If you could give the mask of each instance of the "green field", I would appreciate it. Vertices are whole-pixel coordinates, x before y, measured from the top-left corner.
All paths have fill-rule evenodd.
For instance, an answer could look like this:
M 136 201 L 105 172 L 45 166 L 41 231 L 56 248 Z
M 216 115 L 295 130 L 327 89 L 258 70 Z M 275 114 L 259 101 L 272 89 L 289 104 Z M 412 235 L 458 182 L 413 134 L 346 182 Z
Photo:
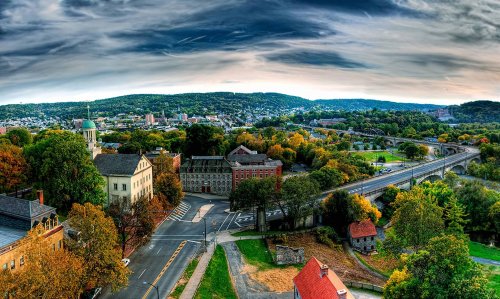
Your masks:
M 498 248 L 494 247 L 490 247 L 480 243 L 470 241 L 469 243 L 469 247 L 470 255 L 472 256 L 489 259 L 497 261 L 500 261 L 500 251 Z
M 246 240 L 239 240 L 235 242 L 239 250 L 245 258 L 246 262 L 259 268 L 259 270 L 265 270 L 269 269 L 276 268 L 276 266 L 273 261 L 271 253 L 265 245 L 264 240 L 260 239 L 248 239 Z
M 176 287 L 175 290 L 168 296 L 176 299 L 179 298 L 185 288 L 187 284 L 187 283 L 194 272 L 198 264 L 199 260 L 195 258 L 195 259 L 191 260 L 191 261 L 186 268 L 180 280 L 183 283 L 179 283 Z
M 496 266 L 486 266 L 485 268 L 486 276 L 488 280 L 488 282 L 487 286 L 492 289 L 495 290 L 496 295 L 500 297 L 500 267 Z
M 354 153 L 363 157 L 368 161 L 370 162 L 374 162 L 376 161 L 378 157 L 383 156 L 385 157 L 387 163 L 394 162 L 399 162 L 403 160 L 402 157 L 389 153 L 391 152 L 383 151 L 369 151 L 365 152 L 362 151 Z
M 236 299 L 237 297 L 230 278 L 226 257 L 223 249 L 219 244 L 216 248 L 213 256 L 209 263 L 204 276 L 197 291 L 195 298 L 199 299 L 218 298 L 232 298 Z

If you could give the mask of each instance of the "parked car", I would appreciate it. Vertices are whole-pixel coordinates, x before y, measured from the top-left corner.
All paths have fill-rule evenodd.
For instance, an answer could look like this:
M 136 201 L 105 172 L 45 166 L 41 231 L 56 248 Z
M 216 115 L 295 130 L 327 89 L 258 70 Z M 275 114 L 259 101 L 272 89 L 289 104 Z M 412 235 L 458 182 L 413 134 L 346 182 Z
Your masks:
M 130 261 L 130 259 L 126 258 L 125 258 L 121 260 L 125 267 L 127 267 L 129 265 Z

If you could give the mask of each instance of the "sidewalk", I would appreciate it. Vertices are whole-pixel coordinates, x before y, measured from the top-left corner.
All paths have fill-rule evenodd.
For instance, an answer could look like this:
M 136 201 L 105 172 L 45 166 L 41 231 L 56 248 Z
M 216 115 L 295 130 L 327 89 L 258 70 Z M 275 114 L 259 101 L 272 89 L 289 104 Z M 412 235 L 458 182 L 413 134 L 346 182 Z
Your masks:
M 363 264 L 354 253 L 352 249 L 347 242 L 343 242 L 343 248 L 348 252 L 351 257 L 353 257 L 356 262 L 364 269 L 372 274 L 372 275 L 381 279 L 386 282 L 388 278 L 372 270 Z
M 209 262 L 214 254 L 215 248 L 214 243 L 211 243 L 208 247 L 206 251 L 202 256 L 193 274 L 189 280 L 185 288 L 180 297 L 180 299 L 189 299 L 194 298 L 198 287 L 203 277 Z

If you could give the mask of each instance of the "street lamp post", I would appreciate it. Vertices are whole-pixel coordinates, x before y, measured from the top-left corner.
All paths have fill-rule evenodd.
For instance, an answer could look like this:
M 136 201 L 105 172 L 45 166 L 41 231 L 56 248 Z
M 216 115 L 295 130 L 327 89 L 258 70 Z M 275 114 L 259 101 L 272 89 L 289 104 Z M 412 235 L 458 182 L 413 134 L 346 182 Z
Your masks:
M 207 218 L 203 217 L 204 223 L 204 227 L 205 225 L 204 230 L 205 228 L 204 233 L 204 243 L 205 253 L 207 250 L 207 232 L 206 219 Z
M 158 287 L 152 284 L 147 282 L 148 281 L 143 281 L 144 286 L 145 285 L 149 285 L 155 288 L 157 293 L 157 298 L 160 299 L 159 291 Z

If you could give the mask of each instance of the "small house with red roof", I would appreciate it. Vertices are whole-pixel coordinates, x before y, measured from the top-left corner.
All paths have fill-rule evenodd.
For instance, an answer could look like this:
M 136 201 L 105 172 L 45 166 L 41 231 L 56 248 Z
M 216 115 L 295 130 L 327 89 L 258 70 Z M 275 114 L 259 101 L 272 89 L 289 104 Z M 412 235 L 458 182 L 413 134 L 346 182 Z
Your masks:
M 294 299 L 354 299 L 353 296 L 336 274 L 327 265 L 320 262 L 313 256 L 306 264 L 293 280 L 294 284 Z
M 350 243 L 353 248 L 358 251 L 366 254 L 376 250 L 376 238 L 377 234 L 376 227 L 370 219 L 366 219 L 366 220 L 354 222 L 349 225 L 348 232 Z

